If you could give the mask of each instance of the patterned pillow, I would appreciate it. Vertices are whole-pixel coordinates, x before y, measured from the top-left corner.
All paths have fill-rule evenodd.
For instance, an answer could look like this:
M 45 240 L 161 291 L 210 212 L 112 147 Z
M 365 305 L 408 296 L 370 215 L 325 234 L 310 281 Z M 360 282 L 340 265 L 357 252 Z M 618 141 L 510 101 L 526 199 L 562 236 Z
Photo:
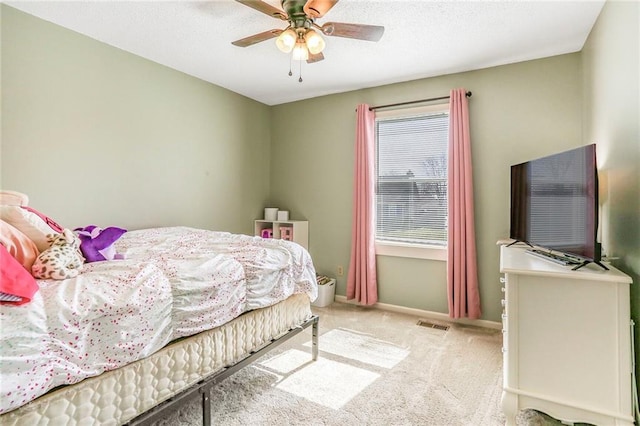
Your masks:
M 40 253 L 50 247 L 46 237 L 49 234 L 62 232 L 63 228 L 54 221 L 45 215 L 29 207 L 24 206 L 4 205 L 0 205 L 0 218 L 11 225 L 16 228 L 32 240 L 36 245 Z
M 82 269 L 84 261 L 79 248 L 80 244 L 80 239 L 70 229 L 65 229 L 61 234 L 51 234 L 47 237 L 50 244 L 49 248 L 41 253 L 35 261 L 31 269 L 32 274 L 35 278 L 48 279 L 63 279 L 76 277 Z

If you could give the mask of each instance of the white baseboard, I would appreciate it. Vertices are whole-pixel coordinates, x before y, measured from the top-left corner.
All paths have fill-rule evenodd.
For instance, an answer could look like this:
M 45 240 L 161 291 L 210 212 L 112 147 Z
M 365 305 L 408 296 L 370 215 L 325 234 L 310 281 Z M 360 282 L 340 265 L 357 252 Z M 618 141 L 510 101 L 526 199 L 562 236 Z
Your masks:
M 474 320 L 462 318 L 463 319 L 452 319 L 447 314 L 406 307 L 383 303 L 377 303 L 370 306 L 372 308 L 416 316 L 418 317 L 431 319 L 448 322 L 464 324 L 500 330 L 502 327 L 502 323 L 488 320 Z M 357 304 L 355 301 L 347 300 L 346 296 L 336 295 L 335 297 L 335 301 L 340 303 Z

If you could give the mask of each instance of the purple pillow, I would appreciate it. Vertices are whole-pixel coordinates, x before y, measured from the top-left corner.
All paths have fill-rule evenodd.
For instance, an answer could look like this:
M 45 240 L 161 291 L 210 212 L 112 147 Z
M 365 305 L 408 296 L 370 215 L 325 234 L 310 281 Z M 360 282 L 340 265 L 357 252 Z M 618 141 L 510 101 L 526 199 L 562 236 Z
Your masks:
M 76 228 L 75 231 L 81 241 L 80 248 L 87 262 L 92 262 L 119 259 L 123 259 L 124 256 L 115 252 L 114 244 L 127 230 L 115 227 L 109 227 L 102 229 L 94 225 L 90 225 L 83 228 Z

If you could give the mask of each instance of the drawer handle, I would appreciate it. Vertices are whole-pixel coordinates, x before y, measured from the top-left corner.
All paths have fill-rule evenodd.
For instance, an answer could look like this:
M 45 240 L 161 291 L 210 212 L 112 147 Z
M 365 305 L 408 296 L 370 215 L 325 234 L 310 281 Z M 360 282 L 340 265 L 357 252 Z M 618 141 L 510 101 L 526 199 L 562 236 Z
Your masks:
M 504 284 L 505 282 L 506 284 L 506 279 L 504 277 L 500 277 L 500 283 Z

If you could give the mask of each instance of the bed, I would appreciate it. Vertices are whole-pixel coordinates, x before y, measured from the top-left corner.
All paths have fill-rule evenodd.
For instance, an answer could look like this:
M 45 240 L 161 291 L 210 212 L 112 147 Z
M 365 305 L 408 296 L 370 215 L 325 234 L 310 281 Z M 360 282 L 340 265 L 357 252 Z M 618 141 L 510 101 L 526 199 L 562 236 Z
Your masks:
M 38 280 L 40 289 L 29 303 L 21 306 L 0 305 L 0 425 L 66 424 L 138 424 L 152 421 L 164 409 L 197 392 L 203 399 L 203 423 L 208 421 L 207 389 L 212 385 L 287 338 L 308 327 L 313 327 L 313 358 L 317 356 L 317 317 L 312 314 L 309 303 L 317 297 L 315 271 L 309 253 L 293 242 L 182 227 L 169 227 L 126 232 L 114 245 L 125 259 L 85 264 L 80 276 L 60 281 Z

